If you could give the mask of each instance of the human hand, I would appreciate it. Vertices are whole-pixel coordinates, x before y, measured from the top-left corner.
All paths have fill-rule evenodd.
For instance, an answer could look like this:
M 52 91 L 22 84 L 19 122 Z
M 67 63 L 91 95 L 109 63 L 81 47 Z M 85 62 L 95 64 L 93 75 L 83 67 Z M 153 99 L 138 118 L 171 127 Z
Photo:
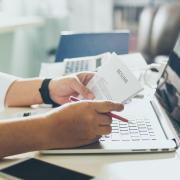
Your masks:
M 120 111 L 123 109 L 123 105 L 121 104 L 109 101 L 79 101 L 81 102 L 68 103 L 60 107 L 55 109 L 46 115 L 45 119 L 51 123 L 48 127 L 47 133 L 45 139 L 49 149 L 54 148 L 68 148 L 77 147 L 95 142 L 103 135 L 111 133 L 111 126 L 112 118 L 105 113 L 112 111 Z
M 79 94 L 83 96 L 84 98 L 89 99 L 93 99 L 94 97 L 94 96 L 91 91 L 87 88 L 85 87 L 90 80 L 94 75 L 96 73 L 90 72 L 82 72 L 80 73 L 79 73 L 54 79 L 50 81 L 49 88 L 49 92 L 51 99 L 55 102 L 59 104 L 63 104 L 67 102 L 69 102 L 69 97 L 72 96 L 78 96 Z

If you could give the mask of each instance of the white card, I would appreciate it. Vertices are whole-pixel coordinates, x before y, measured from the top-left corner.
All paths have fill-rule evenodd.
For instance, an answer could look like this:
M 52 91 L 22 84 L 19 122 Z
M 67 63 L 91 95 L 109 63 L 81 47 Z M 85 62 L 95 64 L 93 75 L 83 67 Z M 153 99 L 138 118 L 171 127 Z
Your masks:
M 128 99 L 134 96 L 143 89 L 140 83 L 129 69 L 123 64 L 121 59 L 116 54 L 112 54 L 111 59 L 105 63 L 101 66 L 96 74 L 88 84 L 87 86 L 94 94 L 96 98 L 94 99 L 98 99 L 100 100 L 104 99 L 116 101 L 122 103 Z

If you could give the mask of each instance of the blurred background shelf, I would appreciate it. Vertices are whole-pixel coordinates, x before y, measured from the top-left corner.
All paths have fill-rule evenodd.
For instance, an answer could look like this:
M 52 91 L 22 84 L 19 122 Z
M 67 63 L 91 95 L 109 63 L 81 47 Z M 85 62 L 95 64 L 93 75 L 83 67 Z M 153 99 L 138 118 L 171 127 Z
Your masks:
M 55 58 L 55 53 L 59 40 L 61 31 L 86 32 L 110 32 L 116 30 L 121 30 L 128 29 L 130 33 L 129 52 L 135 52 L 139 51 L 138 46 L 139 28 L 140 16 L 144 9 L 149 8 L 155 8 L 167 4 L 172 4 L 175 2 L 180 2 L 179 0 L 44 0 L 46 1 L 38 0 L 0 0 L 0 71 L 13 74 L 18 76 L 27 77 L 38 76 L 41 62 L 52 62 Z
M 0 15 L 0 33 L 12 32 L 13 31 L 17 30 L 17 28 L 32 27 L 36 27 L 43 26 L 45 22 L 43 19 L 44 18 L 36 17 L 14 17 L 10 18 L 5 16 L 6 17 L 1 17 Z

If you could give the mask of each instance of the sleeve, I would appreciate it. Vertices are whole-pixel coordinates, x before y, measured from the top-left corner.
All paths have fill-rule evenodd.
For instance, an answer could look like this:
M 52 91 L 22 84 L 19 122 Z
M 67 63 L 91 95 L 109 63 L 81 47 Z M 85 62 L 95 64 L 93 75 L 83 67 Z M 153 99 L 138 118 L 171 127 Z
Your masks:
M 7 91 L 8 91 L 8 89 L 13 82 L 17 79 L 19 79 L 18 77 L 10 75 L 3 73 L 0 72 L 0 108 L 3 108 L 4 107 L 4 103 Z

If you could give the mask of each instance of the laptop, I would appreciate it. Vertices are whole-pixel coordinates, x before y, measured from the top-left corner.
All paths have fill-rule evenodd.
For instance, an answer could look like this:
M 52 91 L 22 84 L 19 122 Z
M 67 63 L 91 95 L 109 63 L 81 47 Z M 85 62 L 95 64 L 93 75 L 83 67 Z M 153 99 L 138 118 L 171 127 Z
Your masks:
M 64 149 L 44 150 L 40 153 L 47 154 L 65 154 L 108 153 L 123 153 L 146 152 L 162 152 L 175 151 L 179 147 L 180 141 L 179 137 L 180 137 L 180 87 L 180 35 L 173 50 L 169 56 L 169 60 L 165 68 L 164 72 L 158 82 L 157 88 L 154 97 L 150 100 L 145 97 L 142 99 L 135 98 L 130 101 L 130 103 L 126 104 L 124 110 L 118 114 L 127 118 L 132 123 L 126 123 L 113 119 L 112 126 L 112 133 L 108 135 L 104 135 L 99 141 L 93 144 L 88 145 L 77 148 L 69 149 Z

